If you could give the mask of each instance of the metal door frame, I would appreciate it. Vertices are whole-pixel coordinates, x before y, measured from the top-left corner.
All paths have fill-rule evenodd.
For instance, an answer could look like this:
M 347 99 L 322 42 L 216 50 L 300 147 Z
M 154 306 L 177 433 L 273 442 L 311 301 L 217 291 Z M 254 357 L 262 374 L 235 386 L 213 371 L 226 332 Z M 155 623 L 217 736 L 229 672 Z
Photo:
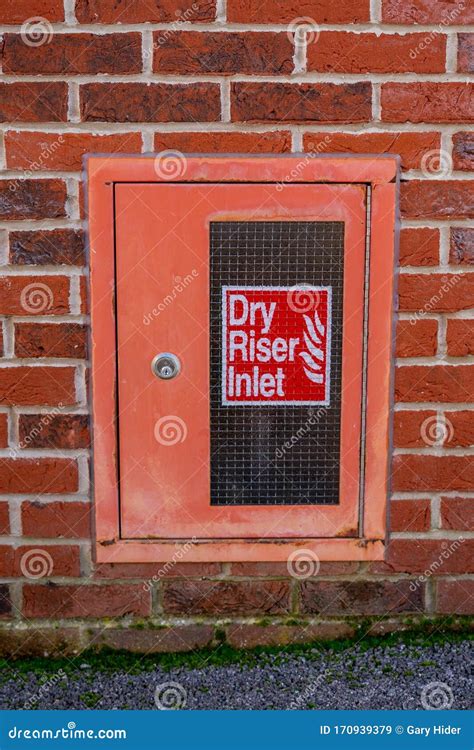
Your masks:
M 291 553 L 307 549 L 321 560 L 380 560 L 384 557 L 390 470 L 394 323 L 398 218 L 399 156 L 372 155 L 360 156 L 295 154 L 290 156 L 214 155 L 185 155 L 186 172 L 179 170 L 169 176 L 156 169 L 155 157 L 97 155 L 85 157 L 89 224 L 88 251 L 90 273 L 94 505 L 95 511 L 96 557 L 98 562 L 166 562 L 174 559 L 180 541 L 186 546 L 185 561 L 286 561 Z M 366 357 L 365 464 L 363 468 L 364 502 L 361 508 L 361 534 L 360 538 L 211 540 L 125 540 L 120 534 L 117 452 L 118 431 L 116 407 L 117 365 L 114 277 L 115 253 L 114 208 L 114 185 L 118 183 L 184 182 L 196 183 L 215 182 L 240 183 L 277 183 L 283 185 L 302 183 L 360 183 L 370 188 L 370 210 L 367 217 L 369 277 L 367 304 L 369 330 Z

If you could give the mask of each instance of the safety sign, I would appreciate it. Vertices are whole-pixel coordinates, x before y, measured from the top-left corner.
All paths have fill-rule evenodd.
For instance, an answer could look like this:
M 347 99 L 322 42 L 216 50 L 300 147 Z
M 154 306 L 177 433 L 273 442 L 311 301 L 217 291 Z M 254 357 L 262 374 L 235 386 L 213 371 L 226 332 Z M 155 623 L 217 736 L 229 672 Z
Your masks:
M 262 286 L 258 287 L 226 286 L 222 287 L 222 400 L 224 405 L 280 404 L 307 405 L 329 405 L 331 347 L 331 286 L 302 285 L 289 287 Z

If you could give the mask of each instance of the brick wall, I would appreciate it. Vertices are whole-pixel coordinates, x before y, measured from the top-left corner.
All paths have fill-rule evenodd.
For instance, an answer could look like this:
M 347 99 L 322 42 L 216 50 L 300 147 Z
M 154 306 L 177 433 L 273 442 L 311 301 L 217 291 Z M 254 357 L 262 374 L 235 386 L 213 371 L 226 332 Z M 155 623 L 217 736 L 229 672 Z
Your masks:
M 0 616 L 3 650 L 17 652 L 80 648 L 92 642 L 146 649 L 177 649 L 206 644 L 223 637 L 236 645 L 351 634 L 354 616 L 371 617 L 373 632 L 398 626 L 402 618 L 471 613 L 473 600 L 474 416 L 474 231 L 470 225 L 474 212 L 474 95 L 469 79 L 474 67 L 474 6 L 467 0 L 221 0 L 4 0 L 0 9 L 3 77 L 0 83 L 1 159 L 4 170 L 0 184 L 1 329 L 0 404 Z M 386 563 L 323 563 L 317 576 L 299 580 L 288 575 L 286 564 L 178 564 L 165 571 L 157 565 L 95 565 L 91 554 L 87 364 L 87 310 L 81 158 L 87 152 L 143 153 L 168 149 L 190 152 L 395 152 L 403 159 L 400 295 L 397 350 L 394 469 L 389 548 Z M 151 617 L 150 623 L 171 626 L 154 630 L 122 627 Z

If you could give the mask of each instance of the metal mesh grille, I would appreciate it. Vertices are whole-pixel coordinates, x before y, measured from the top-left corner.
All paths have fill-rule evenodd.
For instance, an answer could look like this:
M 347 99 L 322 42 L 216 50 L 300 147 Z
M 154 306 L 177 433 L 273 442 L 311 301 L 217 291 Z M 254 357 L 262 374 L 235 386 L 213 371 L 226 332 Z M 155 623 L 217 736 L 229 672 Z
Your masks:
M 210 275 L 211 453 L 211 505 L 263 505 L 338 504 L 339 495 L 340 398 L 341 388 L 344 222 L 269 222 L 212 222 L 210 229 Z M 250 406 L 222 405 L 222 287 L 227 285 L 262 286 L 326 285 L 332 287 L 332 329 L 330 406 L 263 405 L 254 404 Z

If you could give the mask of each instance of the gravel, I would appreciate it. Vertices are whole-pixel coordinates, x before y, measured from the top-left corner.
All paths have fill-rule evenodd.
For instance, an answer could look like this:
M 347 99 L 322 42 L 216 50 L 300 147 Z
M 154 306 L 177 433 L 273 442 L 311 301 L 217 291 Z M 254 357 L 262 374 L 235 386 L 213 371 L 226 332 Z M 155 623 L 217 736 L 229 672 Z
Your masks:
M 199 668 L 180 667 L 166 670 L 159 666 L 152 666 L 137 674 L 123 670 L 99 671 L 86 662 L 77 661 L 71 674 L 62 671 L 40 675 L 37 671 L 3 674 L 0 686 L 0 709 L 36 708 L 41 709 L 266 709 L 415 709 L 438 708 L 469 709 L 474 707 L 472 696 L 473 648 L 469 640 L 427 646 L 398 644 L 372 647 L 367 650 L 355 647 L 342 651 L 312 649 L 297 655 L 285 652 L 256 656 L 250 665 L 236 663 L 219 666 L 206 666 L 205 659 Z

